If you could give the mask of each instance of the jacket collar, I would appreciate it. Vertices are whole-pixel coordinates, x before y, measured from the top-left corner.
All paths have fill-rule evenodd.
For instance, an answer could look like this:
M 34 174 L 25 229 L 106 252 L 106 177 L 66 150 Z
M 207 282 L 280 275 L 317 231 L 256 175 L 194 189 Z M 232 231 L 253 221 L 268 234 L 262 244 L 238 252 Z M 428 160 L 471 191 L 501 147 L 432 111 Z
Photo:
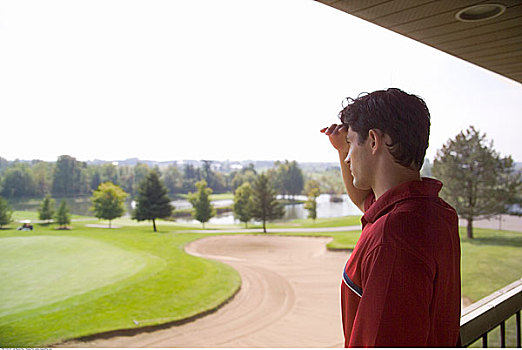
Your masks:
M 380 217 L 390 211 L 395 204 L 407 199 L 418 198 L 437 197 L 442 187 L 442 183 L 440 181 L 430 178 L 422 178 L 422 181 L 414 181 L 403 183 L 387 191 L 367 209 L 363 216 L 362 221 L 373 223 Z

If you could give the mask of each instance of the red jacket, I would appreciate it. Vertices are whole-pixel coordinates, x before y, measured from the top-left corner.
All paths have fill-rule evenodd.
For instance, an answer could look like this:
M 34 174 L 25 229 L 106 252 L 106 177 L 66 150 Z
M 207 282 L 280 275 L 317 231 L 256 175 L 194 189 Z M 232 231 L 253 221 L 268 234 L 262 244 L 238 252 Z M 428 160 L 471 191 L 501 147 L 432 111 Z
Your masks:
M 460 243 L 458 231 L 458 218 L 454 209 L 437 196 L 443 184 L 436 180 L 425 178 L 421 181 L 408 182 L 389 190 L 376 201 L 372 193 L 365 203 L 365 213 L 361 219 L 363 227 L 361 236 L 345 267 L 341 289 L 342 316 L 346 347 L 403 347 L 416 346 L 455 347 L 459 338 L 459 327 L 461 302 L 460 285 Z

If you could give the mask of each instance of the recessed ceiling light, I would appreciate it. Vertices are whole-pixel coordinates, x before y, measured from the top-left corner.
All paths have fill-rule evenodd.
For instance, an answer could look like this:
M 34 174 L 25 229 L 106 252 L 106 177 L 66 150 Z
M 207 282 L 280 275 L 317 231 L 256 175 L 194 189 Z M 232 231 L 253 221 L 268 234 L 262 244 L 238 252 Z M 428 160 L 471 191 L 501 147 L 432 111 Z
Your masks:
M 488 20 L 496 17 L 501 15 L 506 10 L 506 6 L 499 4 L 491 4 L 487 3 L 485 4 L 481 4 L 468 7 L 461 10 L 456 13 L 455 18 L 460 21 L 465 22 L 475 22 Z

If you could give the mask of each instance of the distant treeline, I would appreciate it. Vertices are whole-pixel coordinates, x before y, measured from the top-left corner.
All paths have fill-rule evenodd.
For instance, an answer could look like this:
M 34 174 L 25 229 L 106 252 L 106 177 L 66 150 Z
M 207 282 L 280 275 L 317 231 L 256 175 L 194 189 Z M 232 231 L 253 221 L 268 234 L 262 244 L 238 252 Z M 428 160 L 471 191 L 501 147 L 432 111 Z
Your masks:
M 89 164 L 68 155 L 61 155 L 55 163 L 36 160 L 30 162 L 24 161 L 8 161 L 0 157 L 0 196 L 7 198 L 20 198 L 43 197 L 49 194 L 55 197 L 73 197 L 90 195 L 101 183 L 111 182 L 119 186 L 132 197 L 136 195 L 139 184 L 153 168 L 147 164 L 141 163 L 134 165 L 116 165 L 111 163 L 97 164 Z M 211 161 L 202 161 L 202 166 L 198 167 L 190 164 L 155 167 L 159 171 L 171 197 L 196 191 L 195 183 L 201 180 L 205 180 L 214 193 L 232 192 L 244 182 L 253 182 L 257 174 L 253 164 L 228 172 L 220 172 L 213 169 Z M 276 161 L 272 169 L 266 171 L 273 185 L 278 193 L 287 196 L 294 196 L 303 193 L 305 179 L 302 170 L 296 161 Z

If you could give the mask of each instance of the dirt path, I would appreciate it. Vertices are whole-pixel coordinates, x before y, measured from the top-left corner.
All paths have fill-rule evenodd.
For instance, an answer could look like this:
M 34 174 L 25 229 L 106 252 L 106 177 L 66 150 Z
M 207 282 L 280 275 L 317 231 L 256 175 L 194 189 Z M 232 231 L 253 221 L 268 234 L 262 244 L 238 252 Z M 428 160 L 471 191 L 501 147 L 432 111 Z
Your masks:
M 186 324 L 152 332 L 129 336 L 122 336 L 85 342 L 69 342 L 60 345 L 66 347 L 153 347 L 157 348 L 172 347 L 342 347 L 343 339 L 340 316 L 339 291 L 342 270 L 349 253 L 326 251 L 326 244 L 330 238 L 315 238 L 268 236 L 220 236 L 206 238 L 189 244 L 185 249 L 188 253 L 221 261 L 233 266 L 241 275 L 242 283 L 241 290 L 229 303 L 213 314 Z

